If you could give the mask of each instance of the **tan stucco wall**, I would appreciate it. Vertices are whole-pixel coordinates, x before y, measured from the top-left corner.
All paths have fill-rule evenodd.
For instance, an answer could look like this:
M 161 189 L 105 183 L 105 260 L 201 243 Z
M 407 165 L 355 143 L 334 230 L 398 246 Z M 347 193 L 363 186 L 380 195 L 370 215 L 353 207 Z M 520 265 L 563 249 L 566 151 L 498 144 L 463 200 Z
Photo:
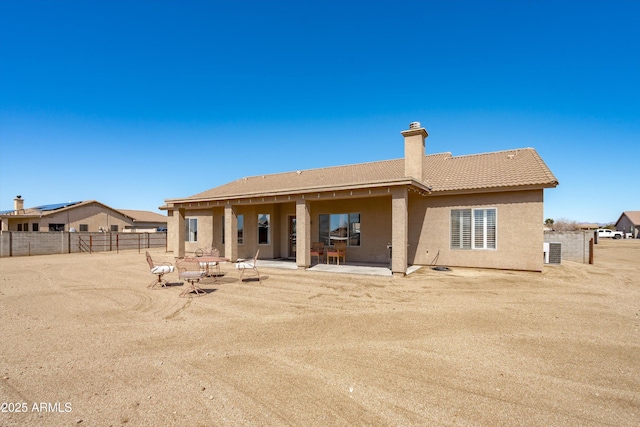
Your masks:
M 347 247 L 347 262 L 352 261 L 384 263 L 389 263 L 387 244 L 391 243 L 391 196 L 383 197 L 348 199 L 332 201 L 311 202 L 311 240 L 316 242 L 319 238 L 319 214 L 361 213 L 361 245 L 357 247 Z
M 195 209 L 185 211 L 185 222 L 191 218 L 197 219 L 198 234 L 196 242 L 189 242 L 185 241 L 185 255 L 192 255 L 198 249 L 210 247 L 218 247 L 222 252 L 222 247 L 213 244 L 214 230 L 214 222 L 217 217 L 213 215 L 214 209 Z M 172 222 L 173 227 L 169 227 L 170 237 L 169 241 L 170 245 L 169 250 L 174 252 L 173 243 L 175 236 L 172 229 L 176 227 L 178 216 L 177 212 L 171 217 L 175 220 Z M 218 222 L 218 228 L 221 227 L 221 221 L 223 208 L 216 208 L 219 213 L 217 216 Z
M 295 215 L 295 203 L 277 204 L 244 205 L 236 206 L 236 214 L 244 216 L 244 243 L 238 245 L 238 258 L 248 258 L 254 256 L 256 247 L 260 247 L 260 257 L 264 259 L 278 258 L 286 256 L 287 246 L 287 214 Z M 198 248 L 214 247 L 220 251 L 221 256 L 225 256 L 225 247 L 222 241 L 224 207 L 218 207 L 210 209 L 186 210 L 184 218 L 196 218 L 198 222 L 198 242 L 185 242 L 185 255 L 192 255 Z M 258 214 L 271 214 L 270 244 L 257 245 L 258 235 Z M 175 231 L 176 221 L 171 219 L 177 217 L 177 213 L 173 213 L 170 217 L 169 238 L 169 251 L 174 252 Z
M 409 191 L 409 231 L 407 253 L 407 264 L 428 265 L 435 263 L 440 265 L 541 271 L 543 266 L 543 190 L 450 196 L 424 196 Z M 310 211 L 310 230 L 311 242 L 319 239 L 319 214 L 359 213 L 361 217 L 361 247 L 347 247 L 347 261 L 360 262 L 389 263 L 389 252 L 387 248 L 392 238 L 392 200 L 390 196 L 333 200 L 309 201 Z M 257 247 L 257 226 L 258 214 L 267 213 L 271 215 L 271 241 L 269 245 L 259 245 L 261 259 L 288 257 L 288 221 L 296 212 L 295 201 L 285 203 L 242 205 L 236 206 L 236 214 L 244 216 L 244 243 L 238 246 L 238 258 L 252 257 Z M 450 211 L 458 208 L 497 208 L 497 250 L 450 250 Z M 185 242 L 185 254 L 192 254 L 196 249 L 211 246 L 218 248 L 223 256 L 222 232 L 224 208 L 218 207 L 211 209 L 186 210 L 185 218 L 198 217 L 198 242 Z M 169 239 L 169 251 L 173 250 L 175 220 L 171 221 L 177 214 L 170 216 Z
M 421 197 L 414 194 L 410 200 L 410 211 L 409 264 L 429 265 L 435 262 L 438 265 L 542 271 L 543 266 L 543 190 L 532 190 L 530 191 L 435 197 Z M 497 250 L 450 250 L 450 209 L 469 208 L 493 208 L 497 208 Z

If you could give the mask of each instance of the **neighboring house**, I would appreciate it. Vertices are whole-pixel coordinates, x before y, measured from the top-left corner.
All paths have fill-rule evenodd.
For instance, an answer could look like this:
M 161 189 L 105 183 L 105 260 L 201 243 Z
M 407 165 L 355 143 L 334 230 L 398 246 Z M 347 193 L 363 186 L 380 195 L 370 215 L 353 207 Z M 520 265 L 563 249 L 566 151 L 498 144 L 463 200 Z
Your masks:
M 600 228 L 600 225 L 595 223 L 580 223 L 577 225 L 579 230 L 584 231 L 596 230 L 596 229 Z
M 35 231 L 46 232 L 50 231 L 107 232 L 154 232 L 160 227 L 164 228 L 167 224 L 167 217 L 157 213 L 146 211 L 114 209 L 95 200 L 44 205 L 25 209 L 24 202 L 20 195 L 14 199 L 14 210 L 0 212 L 1 230 L 6 231 Z
M 122 209 L 117 210 L 128 217 L 133 219 L 133 224 L 124 225 L 124 228 L 120 231 L 129 232 L 147 232 L 166 231 L 167 227 L 167 217 L 161 214 L 149 211 Z
M 224 256 L 232 260 L 252 256 L 260 248 L 260 258 L 294 258 L 299 268 L 309 267 L 311 242 L 321 241 L 328 245 L 339 240 L 348 242 L 346 262 L 390 263 L 394 275 L 405 275 L 408 265 L 440 265 L 542 271 L 543 265 L 543 189 L 557 187 L 557 180 L 533 148 L 528 148 L 464 156 L 453 156 L 449 153 L 425 155 L 426 130 L 415 122 L 404 132 L 405 158 L 400 159 L 257 176 L 243 178 L 189 197 L 168 199 L 161 209 L 168 210 L 168 249 L 178 256 L 208 246 L 217 247 Z
M 616 229 L 625 233 L 631 233 L 632 238 L 640 238 L 640 211 L 626 211 L 621 214 L 615 225 Z

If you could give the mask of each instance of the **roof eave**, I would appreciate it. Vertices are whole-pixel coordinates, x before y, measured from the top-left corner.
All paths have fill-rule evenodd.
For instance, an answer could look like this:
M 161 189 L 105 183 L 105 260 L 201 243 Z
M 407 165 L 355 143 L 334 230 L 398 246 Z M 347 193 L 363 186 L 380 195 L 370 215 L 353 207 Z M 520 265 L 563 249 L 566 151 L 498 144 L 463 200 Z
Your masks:
M 443 195 L 451 195 L 474 194 L 483 193 L 506 192 L 520 191 L 539 190 L 547 188 L 554 188 L 559 184 L 556 182 L 554 183 L 534 184 L 530 185 L 510 186 L 488 187 L 465 188 L 457 189 L 443 190 L 433 189 L 430 195 L 434 196 Z
M 424 192 L 429 193 L 433 190 L 423 183 L 410 178 L 404 178 L 394 179 L 396 180 L 386 180 L 357 184 L 351 184 L 327 186 L 315 186 L 298 189 L 263 192 L 250 192 L 239 194 L 232 194 L 210 197 L 196 197 L 165 199 L 165 205 L 158 207 L 162 210 L 167 210 L 176 205 L 176 204 L 213 201 L 223 201 L 235 199 L 246 199 L 260 197 L 275 197 L 299 195 L 318 192 L 324 192 L 365 189 L 368 188 L 392 187 L 405 185 L 415 187 Z

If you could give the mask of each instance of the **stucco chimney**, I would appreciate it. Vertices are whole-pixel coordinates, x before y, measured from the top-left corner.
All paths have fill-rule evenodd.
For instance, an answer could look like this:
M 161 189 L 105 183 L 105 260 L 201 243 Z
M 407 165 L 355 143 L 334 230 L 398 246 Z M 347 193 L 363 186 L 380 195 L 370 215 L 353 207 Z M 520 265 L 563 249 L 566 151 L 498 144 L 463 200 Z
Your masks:
M 18 194 L 14 200 L 14 210 L 15 210 L 17 214 L 18 212 L 23 210 L 24 208 L 24 199 L 22 199 L 20 195 L 19 196 Z
M 409 124 L 409 129 L 401 132 L 405 140 L 405 177 L 411 177 L 419 181 L 423 181 L 423 161 L 425 154 L 425 140 L 428 135 L 427 131 L 423 128 L 421 126 L 419 122 L 413 122 Z

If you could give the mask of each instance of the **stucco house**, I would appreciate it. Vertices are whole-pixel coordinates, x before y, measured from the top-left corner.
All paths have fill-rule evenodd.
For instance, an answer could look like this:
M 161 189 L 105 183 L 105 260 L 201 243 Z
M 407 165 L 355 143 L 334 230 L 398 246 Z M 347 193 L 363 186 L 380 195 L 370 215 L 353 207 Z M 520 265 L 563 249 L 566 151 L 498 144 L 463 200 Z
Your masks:
M 160 214 L 148 211 L 116 209 L 94 200 L 86 201 L 60 203 L 43 205 L 24 209 L 24 199 L 18 195 L 14 200 L 14 210 L 0 212 L 0 231 L 32 231 L 47 232 L 51 231 L 106 232 L 155 232 L 159 227 L 164 228 L 167 224 L 167 218 Z
M 622 231 L 626 234 L 626 233 L 630 233 L 632 238 L 640 238 L 640 211 L 626 211 L 621 214 L 615 225 L 616 230 Z
M 425 143 L 428 133 L 418 122 L 414 122 L 403 132 L 405 157 L 399 159 L 246 177 L 188 197 L 167 199 L 162 209 L 168 210 L 168 249 L 178 257 L 207 245 L 217 247 L 224 256 L 232 260 L 253 256 L 259 247 L 261 258 L 293 258 L 300 269 L 310 267 L 310 243 L 322 240 L 327 246 L 338 240 L 347 241 L 347 262 L 390 263 L 393 275 L 405 275 L 409 265 L 439 265 L 541 271 L 543 266 L 543 190 L 558 186 L 558 181 L 534 149 L 528 148 L 455 157 L 451 153 L 425 154 Z

